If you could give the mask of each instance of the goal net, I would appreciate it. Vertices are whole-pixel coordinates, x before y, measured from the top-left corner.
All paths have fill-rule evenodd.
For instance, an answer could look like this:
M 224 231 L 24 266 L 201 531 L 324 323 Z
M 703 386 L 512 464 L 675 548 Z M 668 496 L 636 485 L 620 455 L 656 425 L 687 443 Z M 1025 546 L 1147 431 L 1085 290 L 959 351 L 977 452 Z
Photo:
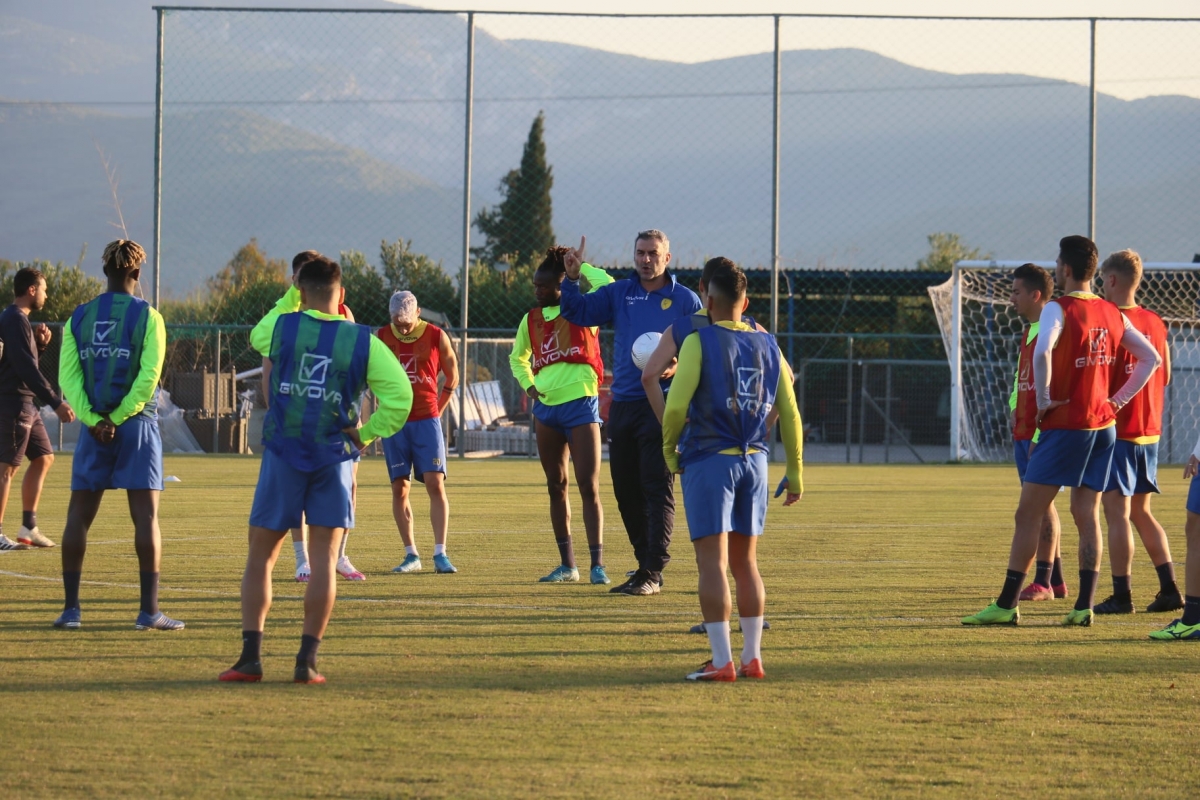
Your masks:
M 951 368 L 951 459 L 996 462 L 1013 460 L 1008 406 L 1024 323 L 1009 302 L 1013 270 L 1027 261 L 963 261 L 955 265 L 950 281 L 928 288 Z M 1193 450 L 1200 420 L 1200 265 L 1177 263 L 1147 263 L 1137 298 L 1139 304 L 1158 313 L 1167 324 L 1172 371 L 1171 381 L 1166 390 L 1160 460 L 1165 463 L 1180 463 Z M 1054 262 L 1034 261 L 1037 265 L 1053 270 Z

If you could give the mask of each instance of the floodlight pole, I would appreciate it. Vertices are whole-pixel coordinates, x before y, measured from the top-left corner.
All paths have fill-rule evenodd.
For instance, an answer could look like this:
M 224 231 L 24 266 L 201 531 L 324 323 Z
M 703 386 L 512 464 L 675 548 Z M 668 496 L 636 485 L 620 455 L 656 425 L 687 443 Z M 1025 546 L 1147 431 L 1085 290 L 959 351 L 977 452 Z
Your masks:
M 781 38 L 780 34 L 781 20 L 780 15 L 774 15 L 774 24 L 773 157 L 772 232 L 771 254 L 772 260 L 771 306 L 770 327 L 773 334 L 778 335 L 779 331 L 780 226 L 780 172 L 781 150 Z
M 158 307 L 160 303 L 161 249 L 161 212 L 162 166 L 163 100 L 164 71 L 163 66 L 165 9 L 157 7 L 157 35 L 155 121 L 154 162 L 153 231 L 154 280 L 153 285 L 153 306 Z
M 475 12 L 467 12 L 467 33 L 464 154 L 463 231 L 462 264 L 459 281 L 461 306 L 460 315 L 461 337 L 459 357 L 460 364 L 458 429 L 457 434 L 457 453 L 460 458 L 465 457 L 465 443 L 464 439 L 467 402 L 468 364 L 468 318 L 471 212 L 471 193 L 473 138 L 473 97 L 475 34 Z
M 1088 188 L 1088 237 L 1094 241 L 1095 237 L 1096 205 L 1096 172 L 1097 126 L 1096 50 L 1096 42 L 1097 20 L 1093 17 L 1090 21 L 1090 66 L 1089 89 L 1089 165 Z

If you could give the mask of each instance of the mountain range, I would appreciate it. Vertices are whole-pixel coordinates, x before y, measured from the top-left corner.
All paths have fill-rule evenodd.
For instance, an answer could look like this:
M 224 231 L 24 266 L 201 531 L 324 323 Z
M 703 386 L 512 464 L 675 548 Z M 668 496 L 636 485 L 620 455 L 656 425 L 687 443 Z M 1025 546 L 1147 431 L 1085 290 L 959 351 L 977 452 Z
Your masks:
M 278 257 L 306 248 L 376 252 L 380 239 L 406 238 L 454 271 L 461 260 L 466 22 L 457 15 L 174 12 L 165 15 L 163 182 L 163 282 L 171 291 L 186 292 L 221 266 L 250 236 Z M 925 253 L 927 234 L 950 230 L 997 258 L 1046 257 L 1065 233 L 1087 232 L 1088 92 L 1085 86 L 1021 75 L 958 75 L 919 69 L 862 49 L 790 50 L 782 57 L 781 250 L 786 267 L 910 268 Z M 627 261 L 634 231 L 652 226 L 666 230 L 681 264 L 724 253 L 752 266 L 769 264 L 771 224 L 772 60 L 770 53 L 684 64 L 538 40 L 498 40 L 476 31 L 473 208 L 496 202 L 499 179 L 518 163 L 531 120 L 544 112 L 548 159 L 554 168 L 555 229 L 565 242 L 587 233 L 594 260 Z M 100 153 L 119 174 L 117 194 L 130 237 L 151 240 L 155 16 L 145 0 L 7 2 L 0 12 L 0 139 L 0 258 L 74 261 L 86 241 L 92 271 L 118 217 Z M 1200 99 L 1172 96 L 1126 101 L 1102 95 L 1098 103 L 1097 239 L 1103 251 L 1132 245 L 1148 260 L 1188 261 L 1200 247 Z M 323 7 L 393 6 L 325 1 Z

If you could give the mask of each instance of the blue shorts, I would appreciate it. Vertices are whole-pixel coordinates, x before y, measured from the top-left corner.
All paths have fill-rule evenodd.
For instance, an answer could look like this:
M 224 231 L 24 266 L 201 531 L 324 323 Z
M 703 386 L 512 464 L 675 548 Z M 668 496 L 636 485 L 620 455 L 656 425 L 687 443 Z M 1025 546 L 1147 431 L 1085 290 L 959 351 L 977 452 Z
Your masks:
M 1115 425 L 1099 430 L 1069 430 L 1057 429 L 1040 432 L 1039 443 L 1034 447 L 1025 471 L 1025 482 L 1046 485 L 1076 487 L 1085 486 L 1098 492 L 1103 492 L 1107 483 L 1116 441 Z
M 395 434 L 383 440 L 384 453 L 390 481 L 409 478 L 413 472 L 418 481 L 424 482 L 424 472 L 439 472 L 445 475 L 445 444 L 439 416 L 407 423 Z
M 302 518 L 310 525 L 348 529 L 354 527 L 353 486 L 353 461 L 349 460 L 333 464 L 308 472 L 296 469 L 283 458 L 268 449 L 264 452 L 249 521 L 250 525 L 274 531 L 283 531 L 301 526 Z
M 687 522 L 691 541 L 725 532 L 735 532 L 745 535 L 757 536 L 762 534 L 769 500 L 767 457 L 765 453 L 752 453 L 748 456 L 716 454 L 686 465 L 681 476 Z
M 597 396 L 588 396 L 557 405 L 546 405 L 535 399 L 532 413 L 538 422 L 559 432 L 569 441 L 572 429 L 581 425 L 600 424 L 599 404 Z
M 1106 491 L 1119 491 L 1122 496 L 1129 497 L 1136 494 L 1159 493 L 1157 482 L 1158 442 L 1142 445 L 1123 440 L 1117 440 L 1111 465 Z
M 1014 440 L 1014 454 L 1019 480 L 1024 483 L 1029 460 L 1029 450 L 1033 440 Z
M 1200 514 L 1200 475 L 1191 479 L 1186 506 L 1187 511 L 1191 513 Z
M 164 487 L 161 437 L 157 419 L 138 415 L 129 419 L 117 427 L 113 441 L 107 444 L 99 444 L 85 428 L 81 428 L 73 459 L 71 485 L 71 491 L 97 491 L 114 489 L 162 491 Z

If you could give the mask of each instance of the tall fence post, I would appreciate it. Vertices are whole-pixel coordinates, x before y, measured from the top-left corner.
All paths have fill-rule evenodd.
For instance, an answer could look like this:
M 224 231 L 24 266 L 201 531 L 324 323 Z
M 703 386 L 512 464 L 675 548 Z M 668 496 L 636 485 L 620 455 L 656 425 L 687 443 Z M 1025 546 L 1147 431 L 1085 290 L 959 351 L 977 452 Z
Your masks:
M 154 276 L 153 291 L 153 305 L 159 308 L 160 294 L 161 262 L 161 211 L 162 165 L 163 102 L 164 68 L 163 60 L 164 50 L 164 35 L 165 9 L 157 8 L 157 35 L 155 121 L 154 161 L 153 232 Z
M 885 371 L 886 378 L 885 381 L 885 397 L 884 402 L 885 416 L 887 420 L 891 420 L 892 380 L 892 363 L 890 358 Z M 885 425 L 884 432 L 884 464 L 890 463 L 890 451 L 891 431 L 889 427 Z
M 780 174 L 781 152 L 781 37 L 780 33 L 781 17 L 775 14 L 774 19 L 773 138 L 772 176 L 772 238 L 771 247 L 772 269 L 770 329 L 773 334 L 778 335 L 779 331 L 780 227 Z
M 218 326 L 216 342 L 215 363 L 214 414 L 214 426 L 212 440 L 212 454 L 219 453 L 219 427 L 222 395 L 221 386 L 221 366 L 222 332 Z
M 1090 61 L 1089 84 L 1089 165 L 1088 188 L 1088 237 L 1094 241 L 1095 237 L 1096 205 L 1096 163 L 1097 141 L 1097 99 L 1096 76 L 1096 40 L 1097 20 L 1093 17 L 1090 21 Z
M 459 457 L 465 457 L 465 421 L 467 405 L 468 363 L 468 329 L 470 248 L 472 163 L 473 143 L 473 94 L 475 35 L 475 12 L 467 12 L 467 35 L 464 148 L 463 233 L 462 264 L 459 283 L 461 306 L 460 316 L 461 336 L 459 359 L 461 366 L 459 388 L 459 411 L 458 418 L 457 451 Z
M 851 457 L 853 410 L 853 336 L 846 336 L 846 343 L 847 348 L 846 357 L 846 370 L 847 388 L 846 392 L 847 404 L 845 422 L 846 422 L 845 441 L 846 450 L 845 459 L 847 464 L 851 463 Z
M 859 415 L 858 463 L 862 464 L 864 460 L 865 432 L 867 406 L 865 399 L 867 392 L 868 363 L 864 360 L 861 364 L 861 384 L 860 391 L 864 398 L 860 400 Z

